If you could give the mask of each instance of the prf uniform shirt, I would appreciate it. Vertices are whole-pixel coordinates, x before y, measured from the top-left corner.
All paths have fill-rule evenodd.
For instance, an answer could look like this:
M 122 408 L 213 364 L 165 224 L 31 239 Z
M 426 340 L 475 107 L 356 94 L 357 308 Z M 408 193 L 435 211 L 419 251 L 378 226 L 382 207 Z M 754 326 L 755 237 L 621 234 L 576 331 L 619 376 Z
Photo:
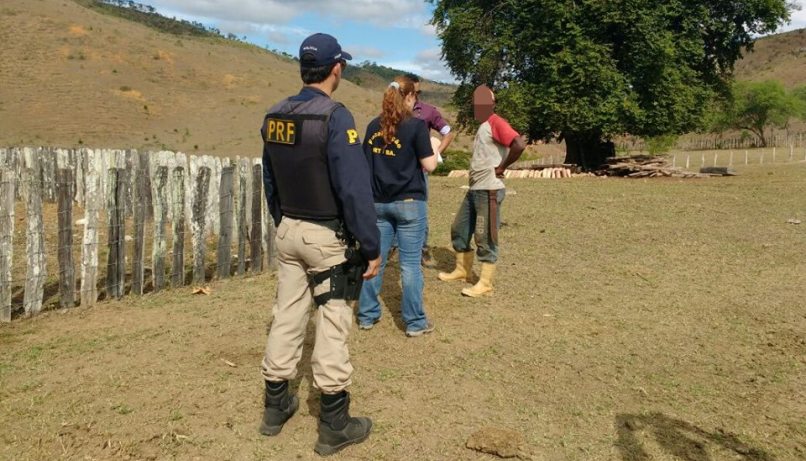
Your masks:
M 471 161 L 469 174 L 470 178 L 469 184 L 471 190 L 496 190 L 505 188 L 503 181 L 495 176 L 495 169 L 504 159 L 508 155 L 509 147 L 518 134 L 505 119 L 494 113 L 487 121 L 482 124 L 477 131 L 474 141 L 473 155 Z

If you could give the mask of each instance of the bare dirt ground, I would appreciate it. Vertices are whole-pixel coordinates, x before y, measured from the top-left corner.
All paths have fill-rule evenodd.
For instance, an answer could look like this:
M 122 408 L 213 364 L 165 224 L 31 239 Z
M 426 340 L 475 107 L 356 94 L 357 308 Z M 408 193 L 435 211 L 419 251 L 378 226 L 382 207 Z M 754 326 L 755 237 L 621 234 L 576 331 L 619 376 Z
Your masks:
M 739 177 L 701 180 L 633 180 L 586 178 L 566 180 L 511 180 L 503 210 L 502 253 L 494 296 L 476 301 L 458 296 L 461 285 L 438 282 L 435 269 L 426 269 L 426 303 L 437 329 L 433 335 L 407 340 L 398 321 L 399 291 L 396 268 L 387 271 L 384 296 L 387 306 L 381 323 L 372 331 L 354 331 L 349 341 L 355 367 L 353 412 L 374 418 L 375 430 L 367 442 L 347 449 L 332 459 L 494 459 L 464 447 L 469 436 L 485 426 L 514 431 L 523 435 L 522 457 L 538 460 L 753 460 L 794 460 L 806 458 L 806 287 L 806 227 L 785 222 L 806 217 L 806 163 L 739 168 Z M 275 276 L 265 275 L 214 283 L 211 296 L 193 295 L 187 288 L 44 315 L 0 327 L 0 458 L 12 460 L 93 459 L 170 459 L 193 460 L 314 459 L 318 403 L 309 368 L 310 339 L 295 387 L 303 404 L 278 437 L 266 438 L 256 432 L 262 409 L 262 385 L 259 370 L 275 286 Z M 449 225 L 463 194 L 461 179 L 432 178 L 432 242 L 442 270 L 450 266 Z

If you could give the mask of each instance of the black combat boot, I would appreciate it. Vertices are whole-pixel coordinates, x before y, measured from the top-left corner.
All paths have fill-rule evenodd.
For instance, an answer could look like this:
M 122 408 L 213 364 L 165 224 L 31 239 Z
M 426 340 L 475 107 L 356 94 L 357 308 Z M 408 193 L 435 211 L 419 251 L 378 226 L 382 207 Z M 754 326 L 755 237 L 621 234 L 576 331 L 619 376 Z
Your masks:
M 265 397 L 265 407 L 262 422 L 259 430 L 261 434 L 271 436 L 279 434 L 284 424 L 298 409 L 299 401 L 296 395 L 289 395 L 288 388 L 288 381 L 272 382 L 266 380 Z
M 368 438 L 372 427 L 372 421 L 365 417 L 351 417 L 349 414 L 350 394 L 344 391 L 337 394 L 329 395 L 321 394 L 319 432 L 319 436 L 314 451 L 321 456 L 331 455 L 351 444 L 361 443 Z

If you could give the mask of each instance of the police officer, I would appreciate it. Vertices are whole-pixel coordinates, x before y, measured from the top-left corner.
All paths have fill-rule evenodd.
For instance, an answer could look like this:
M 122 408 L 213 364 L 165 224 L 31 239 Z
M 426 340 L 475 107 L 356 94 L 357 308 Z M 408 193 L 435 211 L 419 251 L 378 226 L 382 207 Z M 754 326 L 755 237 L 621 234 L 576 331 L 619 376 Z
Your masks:
M 299 52 L 303 88 L 299 93 L 276 104 L 267 113 L 261 131 L 264 142 L 263 159 L 263 179 L 270 212 L 277 228 L 276 239 L 279 266 L 277 295 L 273 310 L 273 319 L 262 364 L 262 374 L 265 381 L 265 408 L 260 433 L 276 436 L 299 406 L 298 398 L 289 393 L 288 382 L 296 377 L 312 301 L 316 304 L 315 313 L 316 337 L 311 359 L 314 383 L 321 393 L 318 441 L 314 450 L 321 455 L 330 455 L 351 444 L 365 441 L 373 425 L 369 418 L 349 416 L 350 394 L 345 390 L 351 383 L 352 368 L 346 343 L 352 322 L 352 307 L 360 291 L 361 281 L 376 276 L 380 264 L 379 239 L 369 171 L 352 115 L 343 105 L 329 98 L 338 87 L 346 61 L 351 59 L 333 36 L 319 33 L 304 39 Z

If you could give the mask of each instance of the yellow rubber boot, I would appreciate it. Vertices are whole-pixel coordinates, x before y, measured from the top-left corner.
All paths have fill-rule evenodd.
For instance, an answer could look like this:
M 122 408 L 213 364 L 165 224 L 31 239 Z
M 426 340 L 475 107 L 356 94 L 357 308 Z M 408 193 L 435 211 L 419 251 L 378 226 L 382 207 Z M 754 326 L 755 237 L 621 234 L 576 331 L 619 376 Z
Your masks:
M 449 273 L 441 272 L 438 274 L 438 278 L 443 281 L 459 281 L 461 280 L 469 282 L 472 275 L 472 268 L 474 257 L 474 251 L 470 251 L 466 252 L 456 252 L 456 266 L 453 272 Z
M 478 297 L 492 293 L 493 289 L 492 281 L 494 276 L 496 266 L 494 264 L 486 263 L 482 263 L 480 279 L 474 286 L 462 289 L 462 295 L 472 297 Z

